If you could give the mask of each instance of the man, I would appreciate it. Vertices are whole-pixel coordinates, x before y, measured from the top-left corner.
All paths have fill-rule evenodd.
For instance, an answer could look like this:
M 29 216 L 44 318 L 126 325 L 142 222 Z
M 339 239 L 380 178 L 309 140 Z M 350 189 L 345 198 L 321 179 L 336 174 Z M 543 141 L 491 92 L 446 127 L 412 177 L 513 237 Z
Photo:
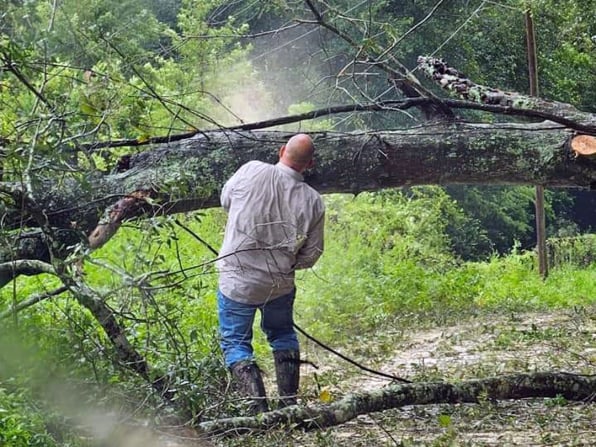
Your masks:
M 228 214 L 223 244 L 217 266 L 219 272 L 218 313 L 222 348 L 226 364 L 244 394 L 250 397 L 250 410 L 252 414 L 269 410 L 260 370 L 254 360 L 252 344 L 252 329 L 256 311 L 261 312 L 261 326 L 273 351 L 280 402 L 280 407 L 295 404 L 299 383 L 300 356 L 298 339 L 293 326 L 293 304 L 295 296 L 295 270 L 312 267 L 323 252 L 324 206 L 321 196 L 304 181 L 303 172 L 313 166 L 314 143 L 307 134 L 296 134 L 280 150 L 278 163 L 274 165 L 256 161 L 247 162 L 224 185 L 221 195 L 221 204 Z

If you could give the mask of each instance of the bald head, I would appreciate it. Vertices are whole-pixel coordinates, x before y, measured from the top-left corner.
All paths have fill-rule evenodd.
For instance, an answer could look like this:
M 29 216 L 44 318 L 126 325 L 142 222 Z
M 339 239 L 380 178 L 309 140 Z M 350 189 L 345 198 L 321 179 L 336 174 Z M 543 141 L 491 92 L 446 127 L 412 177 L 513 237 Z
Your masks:
M 282 147 L 280 151 L 280 161 L 285 164 L 298 171 L 302 172 L 313 164 L 312 163 L 314 152 L 314 144 L 310 136 L 305 134 L 296 134 L 289 139 L 285 146 Z

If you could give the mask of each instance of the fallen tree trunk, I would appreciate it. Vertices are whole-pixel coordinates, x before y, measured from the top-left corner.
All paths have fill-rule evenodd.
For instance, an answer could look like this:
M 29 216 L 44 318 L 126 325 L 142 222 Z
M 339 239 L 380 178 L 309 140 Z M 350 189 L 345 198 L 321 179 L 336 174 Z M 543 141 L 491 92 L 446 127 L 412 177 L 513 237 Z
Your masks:
M 596 189 L 596 115 L 578 110 L 570 105 L 503 91 L 476 84 L 440 59 L 420 57 L 420 69 L 444 88 L 462 97 L 467 101 L 442 101 L 443 119 L 414 128 L 353 133 L 312 133 L 317 147 L 316 158 L 317 166 L 307 174 L 307 181 L 321 193 L 356 193 L 386 188 L 427 184 L 499 184 L 589 188 Z M 110 174 L 93 171 L 62 176 L 49 175 L 47 180 L 32 181 L 25 192 L 21 183 L 0 182 L 0 214 L 5 244 L 0 250 L 0 288 L 19 274 L 30 275 L 40 273 L 22 260 L 49 262 L 51 257 L 65 259 L 75 247 L 86 246 L 93 249 L 106 243 L 125 220 L 148 215 L 163 215 L 217 206 L 222 185 L 240 165 L 250 160 L 276 161 L 278 148 L 287 141 L 290 133 L 250 130 L 344 111 L 393 110 L 436 105 L 437 99 L 419 98 L 394 103 L 331 108 L 296 117 L 288 117 L 216 131 L 207 131 L 173 136 L 149 139 L 159 143 L 142 152 L 123 156 Z M 468 123 L 455 120 L 450 109 L 478 109 L 486 112 L 544 119 L 542 123 Z M 96 143 L 87 147 L 87 151 L 109 146 L 135 146 L 142 143 L 134 139 L 108 143 Z M 40 229 L 40 223 L 46 228 L 45 235 Z
M 199 428 L 209 434 L 233 434 L 251 431 L 261 431 L 282 427 L 292 427 L 306 429 L 319 429 L 342 424 L 360 415 L 411 405 L 423 405 L 428 404 L 478 402 L 480 398 L 494 400 L 555 397 L 562 396 L 566 399 L 577 401 L 594 399 L 596 395 L 596 376 L 586 376 L 564 373 L 539 372 L 530 374 L 519 374 L 465 381 L 457 384 L 441 383 L 418 383 L 389 386 L 378 390 L 351 394 L 336 402 L 326 405 L 318 405 L 306 407 L 293 406 L 252 417 L 237 417 L 203 422 L 199 424 Z
M 426 184 L 538 184 L 548 186 L 596 188 L 596 162 L 592 157 L 580 155 L 571 148 L 575 133 L 553 123 L 529 124 L 474 124 L 460 123 L 437 123 L 406 130 L 363 133 L 313 133 L 317 147 L 316 166 L 307 176 L 307 181 L 322 193 L 355 193 L 385 188 Z M 129 157 L 119 167 L 118 172 L 91 175 L 86 179 L 87 187 L 80 187 L 80 176 L 36 184 L 33 195 L 50 226 L 56 229 L 53 242 L 55 247 L 63 247 L 65 252 L 76 243 L 89 241 L 92 247 L 100 246 L 108 240 L 123 220 L 145 215 L 166 214 L 195 210 L 219 205 L 218 195 L 223 183 L 241 164 L 254 159 L 275 162 L 280 145 L 286 141 L 290 134 L 283 132 L 218 132 L 156 147 Z M 21 233 L 0 253 L 0 264 L 21 259 L 36 259 L 48 262 L 49 256 L 41 233 Z M 36 225 L 26 209 L 3 205 L 3 229 Z M 14 203 L 20 203 L 18 187 L 13 186 Z
M 583 156 L 596 158 L 596 137 L 591 136 L 587 135 L 580 135 L 571 140 L 571 147 L 578 157 Z
M 401 101 L 327 108 L 298 116 L 286 117 L 219 130 L 198 131 L 177 135 L 92 143 L 77 148 L 88 154 L 101 148 L 143 145 L 148 142 L 158 143 L 141 152 L 123 156 L 110 174 L 91 169 L 57 175 L 53 168 L 46 172 L 39 168 L 24 186 L 21 180 L 0 182 L 0 214 L 4 243 L 0 251 L 0 288 L 19 274 L 33 275 L 41 272 L 22 260 L 35 260 L 48 263 L 52 257 L 63 259 L 82 246 L 96 248 L 107 242 L 125 220 L 143 216 L 191 211 L 219 205 L 218 195 L 224 182 L 242 164 L 250 160 L 275 162 L 278 149 L 291 136 L 287 132 L 253 131 L 259 128 L 300 121 L 335 113 L 403 110 L 417 106 L 428 112 L 440 106 L 442 120 L 412 128 L 352 133 L 314 132 L 317 166 L 307 174 L 307 181 L 321 193 L 355 193 L 386 188 L 427 184 L 498 184 L 596 188 L 596 114 L 581 111 L 569 104 L 543 100 L 476 84 L 440 59 L 420 57 L 419 68 L 438 84 L 466 100 L 443 100 L 422 96 Z M 475 109 L 490 113 L 545 120 L 540 123 L 468 123 L 456 120 L 451 111 L 456 109 Z M 417 93 L 406 89 L 407 97 Z

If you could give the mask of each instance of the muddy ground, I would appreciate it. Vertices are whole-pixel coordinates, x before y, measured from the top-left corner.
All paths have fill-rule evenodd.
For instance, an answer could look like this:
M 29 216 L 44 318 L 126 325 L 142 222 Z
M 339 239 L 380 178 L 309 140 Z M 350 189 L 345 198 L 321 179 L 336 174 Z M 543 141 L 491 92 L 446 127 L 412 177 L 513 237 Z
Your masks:
M 470 317 L 456 324 L 414 329 L 395 328 L 372 337 L 368 334 L 342 347 L 341 351 L 369 367 L 414 381 L 457 381 L 503 374 L 539 371 L 561 371 L 582 374 L 596 374 L 596 308 L 578 308 L 544 313 L 531 313 Z M 474 404 L 412 406 L 363 416 L 342 426 L 314 432 L 289 431 L 218 441 L 217 445 L 346 446 L 596 446 L 596 396 L 589 402 L 568 402 L 564 398 L 534 399 L 511 401 L 486 401 Z M 378 388 L 389 384 L 390 380 L 366 373 L 327 352 L 309 341 L 303 344 L 304 356 L 319 366 L 318 370 L 304 365 L 301 389 L 305 401 L 313 402 L 322 398 L 336 399 L 350 392 Z
M 346 343 L 337 349 L 370 368 L 415 381 L 458 381 L 504 374 L 539 371 L 571 372 L 578 374 L 596 374 L 596 307 L 544 312 L 468 317 L 456 324 L 440 326 L 428 323 L 426 328 L 410 324 L 384 330 L 373 336 L 366 334 Z M 153 437 L 155 443 L 123 444 L 127 447 L 144 446 L 182 447 L 199 446 L 351 446 L 596 446 L 596 396 L 588 402 L 568 402 L 563 397 L 506 401 L 482 401 L 477 404 L 450 404 L 411 406 L 362 416 L 341 426 L 310 432 L 286 429 L 237 437 L 202 440 L 192 439 L 199 435 L 191 429 Z M 304 341 L 303 356 L 319 368 L 302 365 L 301 402 L 308 403 L 337 399 L 351 392 L 376 389 L 389 385 L 391 380 L 367 373 L 333 355 L 311 342 Z M 272 365 L 264 365 L 266 372 L 266 386 L 272 395 L 275 388 Z

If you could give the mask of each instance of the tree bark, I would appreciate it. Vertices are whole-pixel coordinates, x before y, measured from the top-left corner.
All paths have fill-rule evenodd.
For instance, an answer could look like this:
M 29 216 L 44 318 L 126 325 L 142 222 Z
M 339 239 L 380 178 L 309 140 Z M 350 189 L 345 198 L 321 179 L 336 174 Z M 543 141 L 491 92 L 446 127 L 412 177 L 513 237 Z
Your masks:
M 567 187 L 583 187 L 596 188 L 596 160 L 573 149 L 575 133 L 552 123 L 510 124 L 476 124 L 455 122 L 430 124 L 407 130 L 360 133 L 312 133 L 316 146 L 316 167 L 306 175 L 306 181 L 322 193 L 356 193 L 394 187 L 427 184 L 522 184 Z M 88 186 L 81 187 L 79 178 L 62 178 L 53 183 L 46 182 L 35 185 L 34 197 L 54 231 L 54 252 L 66 256 L 75 244 L 82 243 L 97 247 L 106 242 L 123 220 L 151 214 L 168 214 L 218 206 L 220 190 L 223 184 L 241 164 L 254 159 L 276 163 L 278 149 L 291 135 L 286 132 L 225 132 L 221 131 L 158 146 L 141 153 L 130 155 L 124 168 L 108 174 L 92 173 L 87 178 Z M 40 232 L 34 228 L 29 232 L 19 232 L 0 252 L 0 264 L 25 259 L 49 260 L 48 249 Z M 2 212 L 4 230 L 35 224 L 27 210 L 4 204 Z M 12 278 L 6 268 L 0 275 L 0 286 Z M 4 187 L 18 195 L 18 186 Z
M 252 417 L 237 417 L 203 422 L 199 424 L 199 428 L 209 434 L 225 433 L 230 434 L 265 430 L 282 427 L 290 427 L 306 429 L 319 429 L 342 424 L 360 415 L 411 405 L 424 405 L 428 404 L 476 402 L 482 399 L 494 400 L 553 397 L 562 396 L 568 400 L 580 401 L 594 398 L 596 391 L 596 376 L 585 376 L 562 373 L 539 372 L 530 374 L 519 374 L 465 381 L 457 384 L 442 383 L 422 383 L 395 385 L 374 391 L 350 394 L 338 401 L 327 405 L 293 406 Z
M 441 59 L 421 56 L 418 60 L 419 68 L 431 79 L 444 89 L 464 99 L 483 104 L 530 110 L 565 118 L 579 125 L 584 126 L 587 133 L 592 132 L 596 123 L 596 115 L 579 110 L 570 104 L 547 100 L 534 96 L 522 95 L 516 92 L 509 92 L 475 83 L 460 72 Z

